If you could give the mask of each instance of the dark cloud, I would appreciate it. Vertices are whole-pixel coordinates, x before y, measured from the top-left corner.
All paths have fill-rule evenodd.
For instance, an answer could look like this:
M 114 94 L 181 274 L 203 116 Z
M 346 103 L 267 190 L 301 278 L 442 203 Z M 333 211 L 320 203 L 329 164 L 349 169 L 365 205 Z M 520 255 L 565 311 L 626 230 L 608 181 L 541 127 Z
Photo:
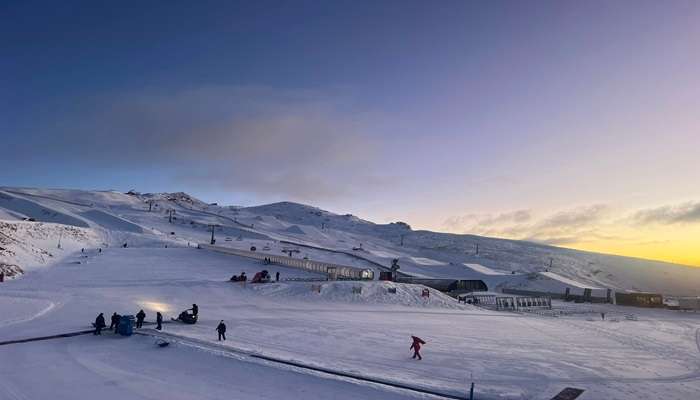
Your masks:
M 74 158 L 94 166 L 170 171 L 175 181 L 206 188 L 230 189 L 242 192 L 273 194 L 292 199 L 327 199 L 374 187 L 388 179 L 376 173 L 381 162 L 383 144 L 372 135 L 374 127 L 384 122 L 376 115 L 354 109 L 351 101 L 340 92 L 286 91 L 249 87 L 202 87 L 168 93 L 146 91 L 108 95 L 74 102 L 45 128 L 56 132 L 53 138 L 38 143 L 55 157 Z M 28 143 L 28 147 L 36 147 L 37 143 Z
M 645 209 L 637 211 L 631 216 L 631 220 L 635 223 L 640 225 L 653 224 L 699 223 L 700 221 L 700 202 L 689 202 L 684 204 L 669 206 L 663 206 L 655 208 Z

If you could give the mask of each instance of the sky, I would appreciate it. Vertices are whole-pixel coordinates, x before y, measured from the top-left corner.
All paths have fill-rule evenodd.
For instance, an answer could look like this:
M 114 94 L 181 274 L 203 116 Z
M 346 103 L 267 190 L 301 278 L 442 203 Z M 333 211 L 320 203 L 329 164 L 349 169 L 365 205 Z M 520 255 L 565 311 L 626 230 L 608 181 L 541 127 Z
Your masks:
M 252 205 L 285 200 L 305 203 L 383 223 L 400 220 L 422 229 L 530 240 L 559 246 L 700 265 L 700 1 L 647 1 L 316 1 L 158 1 L 150 2 L 2 1 L 0 12 L 0 185 L 154 192 L 183 191 L 219 204 Z

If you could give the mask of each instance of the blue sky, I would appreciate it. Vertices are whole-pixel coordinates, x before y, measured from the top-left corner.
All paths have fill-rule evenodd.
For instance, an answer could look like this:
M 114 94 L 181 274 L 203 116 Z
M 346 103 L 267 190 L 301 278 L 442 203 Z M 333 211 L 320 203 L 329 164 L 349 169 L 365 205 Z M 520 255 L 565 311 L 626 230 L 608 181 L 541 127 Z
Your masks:
M 243 205 L 291 199 L 342 212 L 350 212 L 381 222 L 403 219 L 417 227 L 530 239 L 589 248 L 620 234 L 620 220 L 652 209 L 693 210 L 700 197 L 697 162 L 700 49 L 700 3 L 693 1 L 453 1 L 137 2 L 6 2 L 0 4 L 0 131 L 3 155 L 0 161 L 0 182 L 5 185 L 153 191 L 186 191 L 210 201 Z

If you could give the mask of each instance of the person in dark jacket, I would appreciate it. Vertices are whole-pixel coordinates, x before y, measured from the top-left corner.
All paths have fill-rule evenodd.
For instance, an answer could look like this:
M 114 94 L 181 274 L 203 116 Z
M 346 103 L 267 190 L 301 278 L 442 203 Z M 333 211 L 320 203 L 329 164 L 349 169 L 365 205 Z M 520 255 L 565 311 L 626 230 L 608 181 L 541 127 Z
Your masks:
M 412 336 L 413 343 L 412 344 L 410 348 L 410 349 L 414 350 L 414 354 L 412 358 L 414 359 L 418 358 L 418 360 L 422 360 L 422 356 L 420 354 L 421 345 L 426 344 L 426 342 L 419 338 L 415 336 Z
M 198 306 L 195 304 L 193 304 L 191 310 L 194 317 L 195 315 L 195 318 L 198 314 Z
M 94 335 L 101 335 L 101 330 L 105 327 L 106 327 L 105 319 L 102 312 L 97 317 L 94 324 L 95 328 Z
M 221 341 L 223 337 L 224 342 L 226 339 L 225 334 L 226 330 L 226 326 L 223 320 L 222 319 L 216 328 L 217 333 L 218 331 L 218 340 Z
M 276 281 L 279 281 L 280 277 L 280 272 L 276 272 Z
M 156 320 L 157 325 L 156 329 L 158 330 L 162 330 L 162 325 L 163 317 L 161 313 L 157 311 Z
M 115 311 L 111 317 L 111 322 L 109 328 L 110 330 L 114 329 L 115 331 L 116 332 L 120 317 Z
M 144 311 L 141 309 L 136 315 L 136 328 L 141 328 L 145 319 L 146 315 Z

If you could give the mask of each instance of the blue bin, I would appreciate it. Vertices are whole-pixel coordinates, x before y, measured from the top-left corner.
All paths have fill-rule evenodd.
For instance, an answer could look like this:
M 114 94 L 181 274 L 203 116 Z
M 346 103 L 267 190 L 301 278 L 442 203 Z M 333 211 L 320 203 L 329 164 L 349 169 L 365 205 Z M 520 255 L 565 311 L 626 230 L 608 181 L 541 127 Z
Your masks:
M 135 317 L 132 315 L 124 315 L 120 318 L 117 331 L 120 335 L 125 336 L 132 336 L 133 332 Z

